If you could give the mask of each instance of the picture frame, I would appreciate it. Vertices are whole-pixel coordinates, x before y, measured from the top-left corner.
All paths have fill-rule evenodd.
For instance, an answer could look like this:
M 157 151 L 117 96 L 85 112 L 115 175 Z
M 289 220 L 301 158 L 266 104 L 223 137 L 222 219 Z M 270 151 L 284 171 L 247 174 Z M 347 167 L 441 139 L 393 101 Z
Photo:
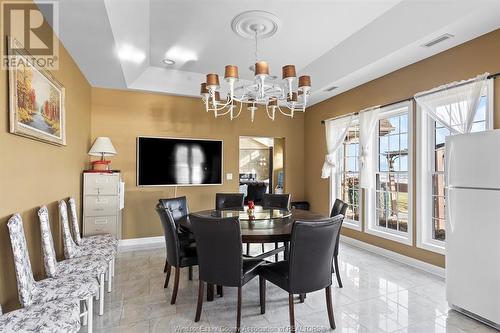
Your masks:
M 7 36 L 8 50 L 8 55 L 11 65 L 8 70 L 9 76 L 9 115 L 10 133 L 62 147 L 66 145 L 65 110 L 65 88 L 60 82 L 56 80 L 50 72 L 37 66 L 36 58 L 29 54 L 15 38 Z

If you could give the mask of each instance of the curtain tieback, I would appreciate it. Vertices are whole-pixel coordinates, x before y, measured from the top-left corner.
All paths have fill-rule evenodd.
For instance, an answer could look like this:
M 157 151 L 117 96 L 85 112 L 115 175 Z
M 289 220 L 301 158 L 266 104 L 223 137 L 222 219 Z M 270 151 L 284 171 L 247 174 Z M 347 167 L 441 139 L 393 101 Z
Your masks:
M 364 166 L 366 161 L 369 156 L 369 150 L 365 147 L 361 147 L 360 157 L 361 165 L 362 166 Z
M 325 162 L 328 166 L 333 168 L 336 165 L 335 154 L 326 154 L 325 158 Z

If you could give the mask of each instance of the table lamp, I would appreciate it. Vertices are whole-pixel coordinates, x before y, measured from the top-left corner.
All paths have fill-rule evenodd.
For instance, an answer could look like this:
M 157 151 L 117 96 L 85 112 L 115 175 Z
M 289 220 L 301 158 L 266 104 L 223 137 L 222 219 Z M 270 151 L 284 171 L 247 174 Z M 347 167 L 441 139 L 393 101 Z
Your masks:
M 97 137 L 88 153 L 91 156 L 100 156 L 101 158 L 100 160 L 91 162 L 92 166 L 92 170 L 99 171 L 109 171 L 109 165 L 111 161 L 103 159 L 106 156 L 113 156 L 117 154 L 116 150 L 113 145 L 109 137 Z

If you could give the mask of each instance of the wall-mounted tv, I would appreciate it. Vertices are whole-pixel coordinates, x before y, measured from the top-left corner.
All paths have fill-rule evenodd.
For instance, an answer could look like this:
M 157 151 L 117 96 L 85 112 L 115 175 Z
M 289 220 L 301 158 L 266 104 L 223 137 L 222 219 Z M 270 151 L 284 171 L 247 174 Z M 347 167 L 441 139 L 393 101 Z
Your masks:
M 178 138 L 156 137 L 137 137 L 137 186 L 144 186 L 212 185 L 222 185 L 223 142 L 219 140 L 209 140 Z

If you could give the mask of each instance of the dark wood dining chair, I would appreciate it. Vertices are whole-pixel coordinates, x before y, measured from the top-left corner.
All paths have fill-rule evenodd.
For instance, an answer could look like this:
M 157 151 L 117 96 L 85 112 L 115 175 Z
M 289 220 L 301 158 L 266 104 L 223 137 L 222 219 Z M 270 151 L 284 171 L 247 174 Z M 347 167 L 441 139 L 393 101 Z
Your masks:
M 330 217 L 334 217 L 338 215 L 341 215 L 345 217 L 347 209 L 348 209 L 348 204 L 339 199 L 336 199 L 332 208 L 330 215 Z M 343 288 L 343 285 L 341 280 L 339 268 L 338 263 L 339 245 L 340 235 L 340 231 L 337 236 L 336 242 L 336 246 L 334 252 L 334 270 L 339 287 L 339 288 Z M 342 226 L 343 220 L 342 218 L 341 226 Z
M 183 229 L 183 227 L 179 224 L 179 220 L 183 218 L 189 214 L 189 210 L 186 196 L 184 196 L 171 198 L 159 199 L 159 204 L 164 208 L 169 210 L 176 225 L 179 235 L 181 242 L 193 242 L 194 244 L 194 239 L 188 230 Z M 189 280 L 192 280 L 192 266 L 189 266 L 189 275 L 188 273 Z M 165 260 L 164 272 L 168 272 L 168 259 Z
M 244 210 L 244 193 L 216 193 L 215 205 L 215 209 L 218 210 L 232 209 L 237 210 Z
M 171 304 L 175 304 L 178 290 L 180 273 L 180 269 L 186 267 L 190 267 L 198 265 L 198 260 L 196 244 L 180 237 L 177 228 L 170 210 L 164 208 L 161 204 L 157 204 L 156 209 L 161 221 L 163 227 L 166 245 L 167 255 L 167 263 L 168 263 L 166 280 L 165 281 L 164 288 L 168 287 L 171 268 L 174 267 L 175 271 L 174 285 L 171 298 Z
M 238 288 L 237 311 L 237 332 L 240 332 L 241 318 L 242 286 L 257 276 L 258 267 L 264 262 L 260 259 L 242 257 L 242 246 L 241 231 L 239 221 L 237 217 L 224 218 L 207 218 L 194 214 L 190 214 L 190 221 L 195 237 L 198 249 L 199 269 L 199 288 L 195 322 L 199 322 L 202 309 L 204 284 L 225 286 Z
M 260 294 L 264 301 L 263 314 L 265 310 L 265 280 L 269 281 L 289 293 L 289 303 L 290 325 L 291 331 L 295 333 L 294 302 L 293 298 L 294 294 L 304 294 L 325 289 L 328 315 L 331 329 L 335 329 L 335 324 L 331 294 L 332 274 L 331 270 L 336 240 L 339 232 L 343 216 L 339 215 L 334 217 L 315 221 L 296 221 L 292 228 L 289 256 L 288 260 L 259 266 Z
M 262 203 L 263 208 L 290 210 L 291 196 L 290 194 L 263 194 Z M 276 241 L 275 246 L 275 250 L 280 246 Z M 275 261 L 278 261 L 278 253 L 275 256 Z M 262 252 L 265 252 L 264 248 L 264 244 L 262 244 Z M 247 255 L 249 250 L 247 247 Z

